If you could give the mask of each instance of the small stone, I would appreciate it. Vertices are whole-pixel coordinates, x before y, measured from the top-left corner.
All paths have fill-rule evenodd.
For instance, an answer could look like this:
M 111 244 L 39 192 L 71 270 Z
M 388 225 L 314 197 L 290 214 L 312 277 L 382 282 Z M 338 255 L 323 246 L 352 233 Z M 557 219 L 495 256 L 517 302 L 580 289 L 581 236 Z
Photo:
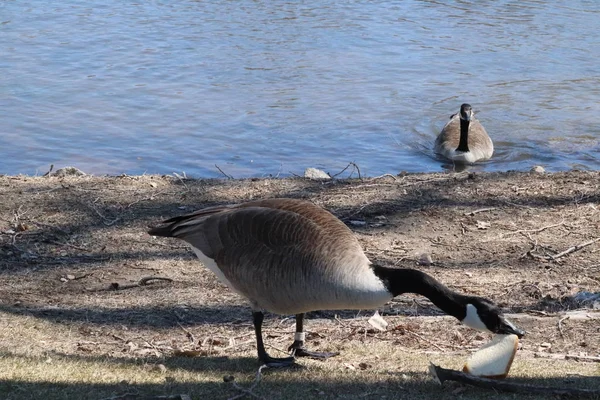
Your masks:
M 227 383 L 232 382 L 236 379 L 235 378 L 233 375 L 225 375 L 227 376 L 223 376 L 223 381 Z
M 358 364 L 360 365 L 358 365 L 361 370 L 365 370 L 372 367 L 370 366 L 372 365 L 362 362 L 360 363 Z
M 431 255 L 427 253 L 424 253 L 420 255 L 418 262 L 419 265 L 428 266 L 432 265 L 433 263 L 433 261 Z
M 531 172 L 536 173 L 544 173 L 545 171 L 545 169 L 541 166 L 534 166 L 531 170 Z
M 325 172 L 316 168 L 306 168 L 305 172 L 304 173 L 304 177 L 313 180 L 331 180 L 331 176 Z
M 66 167 L 59 169 L 49 175 L 59 177 L 72 176 L 85 176 L 86 174 L 82 171 L 77 168 L 73 167 Z
M 70 274 L 66 275 L 66 278 L 69 280 L 73 280 L 77 277 L 73 276 L 75 275 Z

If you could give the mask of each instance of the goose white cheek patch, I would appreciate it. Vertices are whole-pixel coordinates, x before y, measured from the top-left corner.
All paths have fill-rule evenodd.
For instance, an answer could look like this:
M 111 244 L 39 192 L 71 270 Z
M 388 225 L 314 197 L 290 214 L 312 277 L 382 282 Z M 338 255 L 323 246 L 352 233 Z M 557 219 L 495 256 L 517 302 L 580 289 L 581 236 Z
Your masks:
M 466 316 L 461 322 L 467 326 L 480 331 L 485 331 L 489 332 L 489 330 L 480 318 L 477 311 L 476 307 L 469 303 L 466 308 L 467 308 Z

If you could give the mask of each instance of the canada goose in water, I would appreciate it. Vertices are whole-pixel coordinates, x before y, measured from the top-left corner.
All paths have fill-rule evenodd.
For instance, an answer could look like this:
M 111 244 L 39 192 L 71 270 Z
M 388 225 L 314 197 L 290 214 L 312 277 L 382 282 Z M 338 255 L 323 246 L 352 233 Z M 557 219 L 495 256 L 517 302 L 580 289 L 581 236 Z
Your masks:
M 475 117 L 472 108 L 469 104 L 462 104 L 459 113 L 452 115 L 436 139 L 435 144 L 435 152 L 452 161 L 463 163 L 472 163 L 491 158 L 494 150 L 493 144 L 485 129 Z
M 437 307 L 475 329 L 497 333 L 514 333 L 520 337 L 525 333 L 505 319 L 498 308 L 491 302 L 482 298 L 460 294 L 451 290 L 432 277 L 418 270 L 391 268 L 372 264 L 364 253 L 355 235 L 344 223 L 324 209 L 307 201 L 292 199 L 267 199 L 232 205 L 211 207 L 170 219 L 149 231 L 150 235 L 179 238 L 187 242 L 202 262 L 215 273 L 222 282 L 249 300 L 252 308 L 259 361 L 270 366 L 284 366 L 293 364 L 295 355 L 326 358 L 338 353 L 315 353 L 304 349 L 303 313 L 316 310 L 374 309 L 403 293 L 417 293 L 429 298 Z M 296 314 L 296 338 L 291 346 L 292 358 L 271 358 L 265 350 L 261 329 L 264 316 L 263 310 L 281 314 Z

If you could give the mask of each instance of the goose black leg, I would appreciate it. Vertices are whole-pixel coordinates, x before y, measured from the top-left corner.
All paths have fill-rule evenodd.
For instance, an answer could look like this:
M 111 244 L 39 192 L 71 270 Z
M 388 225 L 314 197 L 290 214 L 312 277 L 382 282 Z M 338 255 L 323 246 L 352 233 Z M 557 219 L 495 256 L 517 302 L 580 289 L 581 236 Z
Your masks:
M 334 353 L 330 352 L 315 352 L 307 350 L 304 346 L 304 334 L 303 325 L 304 313 L 299 313 L 301 314 L 296 314 L 296 330 L 295 339 L 292 345 L 287 349 L 293 352 L 291 353 L 297 357 L 309 357 L 323 360 L 340 354 L 337 352 Z
M 256 336 L 258 357 L 261 362 L 267 366 L 272 368 L 285 367 L 290 366 L 294 364 L 294 357 L 278 358 L 274 358 L 268 355 L 265 349 L 263 340 L 262 335 L 262 325 L 264 318 L 263 312 L 259 311 L 253 311 L 253 322 Z

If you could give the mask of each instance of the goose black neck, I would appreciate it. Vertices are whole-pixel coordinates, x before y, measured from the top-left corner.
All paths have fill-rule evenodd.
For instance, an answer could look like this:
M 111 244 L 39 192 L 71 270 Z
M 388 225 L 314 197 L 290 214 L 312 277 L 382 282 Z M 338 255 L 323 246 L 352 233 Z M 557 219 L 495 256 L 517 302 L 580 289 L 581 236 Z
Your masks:
M 456 150 L 457 151 L 465 152 L 469 152 L 468 141 L 468 133 L 470 121 L 460 118 L 460 135 L 459 144 Z
M 390 268 L 377 265 L 372 265 L 373 271 L 383 282 L 387 288 L 394 297 L 404 293 L 415 293 L 427 297 L 436 306 L 446 313 L 455 317 L 462 321 L 466 315 L 466 305 L 468 301 L 468 297 L 460 294 L 453 291 L 431 276 L 423 272 L 412 269 L 402 269 Z

